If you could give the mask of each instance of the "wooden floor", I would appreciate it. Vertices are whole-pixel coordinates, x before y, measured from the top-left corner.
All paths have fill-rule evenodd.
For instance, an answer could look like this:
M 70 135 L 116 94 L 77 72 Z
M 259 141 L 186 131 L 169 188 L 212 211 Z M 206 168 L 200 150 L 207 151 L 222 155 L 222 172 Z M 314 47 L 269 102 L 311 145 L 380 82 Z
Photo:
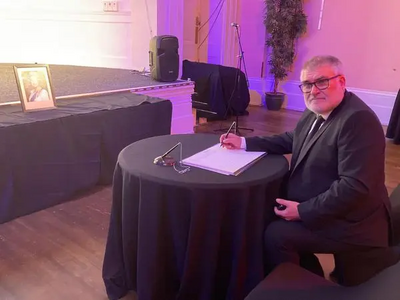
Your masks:
M 14 220 L 5 224 L 0 225 L 0 300 L 7 300 L 68 300 L 72 299 L 83 300 L 94 300 L 107 299 L 101 276 L 102 263 L 110 213 L 111 199 L 111 187 L 102 187 L 61 205 Z M 269 135 L 292 129 L 295 125 L 300 116 L 299 112 L 282 110 L 278 112 L 268 111 L 264 108 L 256 107 L 249 107 L 250 115 L 239 119 L 239 126 L 254 128 L 255 132 L 247 132 L 243 131 L 243 135 Z M 389 192 L 400 182 L 400 146 L 392 145 L 389 140 L 387 145 L 386 172 L 387 176 L 386 181 Z M 195 132 L 212 132 L 216 129 L 223 128 L 230 125 L 232 120 L 222 122 L 213 122 L 198 126 Z M 332 266 L 332 262 L 324 257 L 324 265 L 328 271 Z

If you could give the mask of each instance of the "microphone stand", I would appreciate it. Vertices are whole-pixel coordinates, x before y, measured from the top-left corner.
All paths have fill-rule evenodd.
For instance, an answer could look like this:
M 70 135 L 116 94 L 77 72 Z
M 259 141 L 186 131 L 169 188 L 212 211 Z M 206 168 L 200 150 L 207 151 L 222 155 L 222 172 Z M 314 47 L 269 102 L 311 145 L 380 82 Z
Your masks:
M 236 89 L 234 89 L 234 90 L 230 100 L 229 98 L 228 108 L 227 106 L 227 112 L 229 111 L 233 97 L 233 96 L 237 91 L 237 96 L 240 102 L 240 96 L 241 98 L 240 92 L 241 88 L 240 83 L 241 71 L 242 67 L 242 63 L 243 61 L 244 70 L 246 79 L 247 87 L 249 87 L 249 83 L 248 79 L 247 70 L 244 57 L 244 53 L 242 45 L 241 40 L 239 29 L 239 25 L 235 23 L 232 23 L 232 25 L 236 30 L 236 34 L 238 38 L 239 49 L 238 62 L 238 66 L 237 75 L 235 79 L 235 85 Z M 235 117 L 235 119 L 236 125 L 234 131 L 235 135 L 240 135 L 240 130 L 245 130 L 253 132 L 255 130 L 254 129 L 242 127 L 239 126 L 239 117 L 237 113 Z M 222 128 L 224 129 L 214 130 L 217 131 L 225 131 L 228 129 L 226 128 Z

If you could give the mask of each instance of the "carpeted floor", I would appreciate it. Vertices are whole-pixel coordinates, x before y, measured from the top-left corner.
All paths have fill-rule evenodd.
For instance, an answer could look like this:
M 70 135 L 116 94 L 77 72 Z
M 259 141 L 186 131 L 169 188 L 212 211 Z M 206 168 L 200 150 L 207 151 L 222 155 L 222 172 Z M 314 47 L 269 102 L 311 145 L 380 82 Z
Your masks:
M 154 80 L 149 76 L 136 71 L 120 69 L 89 67 L 56 65 L 49 65 L 51 80 L 52 80 L 54 93 L 56 97 L 96 92 L 124 89 L 149 86 L 155 86 L 163 83 Z M 19 66 L 19 64 L 0 64 L 0 79 L 2 91 L 0 95 L 0 103 L 19 101 L 17 85 L 14 73 L 14 65 Z

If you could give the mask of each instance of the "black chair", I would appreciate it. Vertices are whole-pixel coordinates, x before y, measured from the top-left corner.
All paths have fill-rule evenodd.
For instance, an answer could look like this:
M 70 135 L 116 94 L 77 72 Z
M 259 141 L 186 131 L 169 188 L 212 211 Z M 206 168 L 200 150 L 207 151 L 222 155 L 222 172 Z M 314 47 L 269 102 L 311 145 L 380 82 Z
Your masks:
M 400 144 L 400 89 L 397 94 L 391 114 L 389 122 L 387 129 L 386 136 L 387 138 L 392 139 L 394 144 Z
M 390 196 L 390 200 L 392 208 L 391 219 L 392 227 L 390 249 L 374 250 L 363 253 L 352 253 L 345 255 L 335 256 L 335 272 L 338 277 L 339 284 L 328 281 L 296 265 L 288 263 L 280 265 L 276 268 L 249 294 L 246 300 L 268 300 L 305 299 L 309 300 L 316 299 L 348 299 L 373 300 L 377 299 L 394 300 L 400 299 L 400 285 L 399 283 L 400 273 L 400 184 L 393 191 Z M 382 265 L 383 269 L 377 276 L 370 276 L 374 270 L 369 269 L 368 261 L 375 255 L 374 251 L 387 251 L 387 255 L 383 256 L 386 261 Z M 349 278 L 356 278 L 356 281 Z M 354 276 L 355 272 L 359 276 Z
M 243 72 L 235 68 L 219 65 L 205 63 L 195 62 L 184 60 L 182 69 L 182 79 L 187 80 L 189 79 L 195 82 L 194 94 L 192 96 L 192 107 L 199 111 L 201 117 L 210 117 L 221 120 L 233 116 L 247 115 L 246 110 L 250 102 L 250 94 L 245 75 Z M 236 84 L 236 79 L 239 73 L 240 79 L 240 90 Z
M 398 185 L 393 191 L 390 196 L 390 200 L 392 208 L 391 218 L 392 228 L 392 239 L 391 243 L 392 245 L 396 245 L 400 244 L 400 185 Z
M 385 269 L 375 276 L 363 283 L 352 287 L 345 287 L 322 278 L 297 265 L 289 263 L 285 263 L 278 266 L 260 283 L 249 293 L 245 300 L 338 300 L 376 300 L 380 299 L 389 300 L 396 300 L 400 299 L 400 286 L 399 282 L 400 274 L 400 245 L 391 249 L 397 254 L 397 263 Z
M 200 118 L 207 118 L 207 121 L 221 120 L 221 113 L 219 114 L 216 112 L 222 109 L 217 107 L 219 106 L 213 105 L 210 101 L 214 93 L 217 98 L 219 93 L 218 91 L 219 87 L 218 86 L 219 74 L 214 68 L 214 71 L 209 74 L 197 77 L 195 81 L 195 87 L 194 92 L 191 97 L 192 101 L 192 108 L 196 109 L 196 116 L 197 120 Z M 207 70 L 202 70 L 206 73 L 207 73 Z
M 363 252 L 359 252 L 338 254 L 334 255 L 335 261 L 335 268 L 333 275 L 339 284 L 346 286 L 352 286 L 357 285 L 369 279 L 377 271 L 369 267 L 370 265 L 368 262 L 375 257 L 382 257 L 381 262 L 381 268 L 385 268 L 387 266 L 392 264 L 393 257 L 391 257 L 390 249 L 374 249 Z M 392 207 L 391 218 L 390 247 L 400 243 L 400 184 L 393 191 L 390 196 L 390 202 Z

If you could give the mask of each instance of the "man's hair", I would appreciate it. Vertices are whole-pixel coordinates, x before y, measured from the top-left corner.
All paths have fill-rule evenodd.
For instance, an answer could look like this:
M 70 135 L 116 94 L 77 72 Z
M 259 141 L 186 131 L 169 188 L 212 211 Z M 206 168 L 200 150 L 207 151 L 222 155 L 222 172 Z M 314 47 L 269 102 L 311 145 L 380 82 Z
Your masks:
M 304 63 L 302 70 L 309 70 L 314 69 L 322 65 L 328 65 L 335 69 L 337 74 L 343 74 L 343 67 L 342 63 L 337 57 L 329 55 L 319 55 L 313 57 Z

